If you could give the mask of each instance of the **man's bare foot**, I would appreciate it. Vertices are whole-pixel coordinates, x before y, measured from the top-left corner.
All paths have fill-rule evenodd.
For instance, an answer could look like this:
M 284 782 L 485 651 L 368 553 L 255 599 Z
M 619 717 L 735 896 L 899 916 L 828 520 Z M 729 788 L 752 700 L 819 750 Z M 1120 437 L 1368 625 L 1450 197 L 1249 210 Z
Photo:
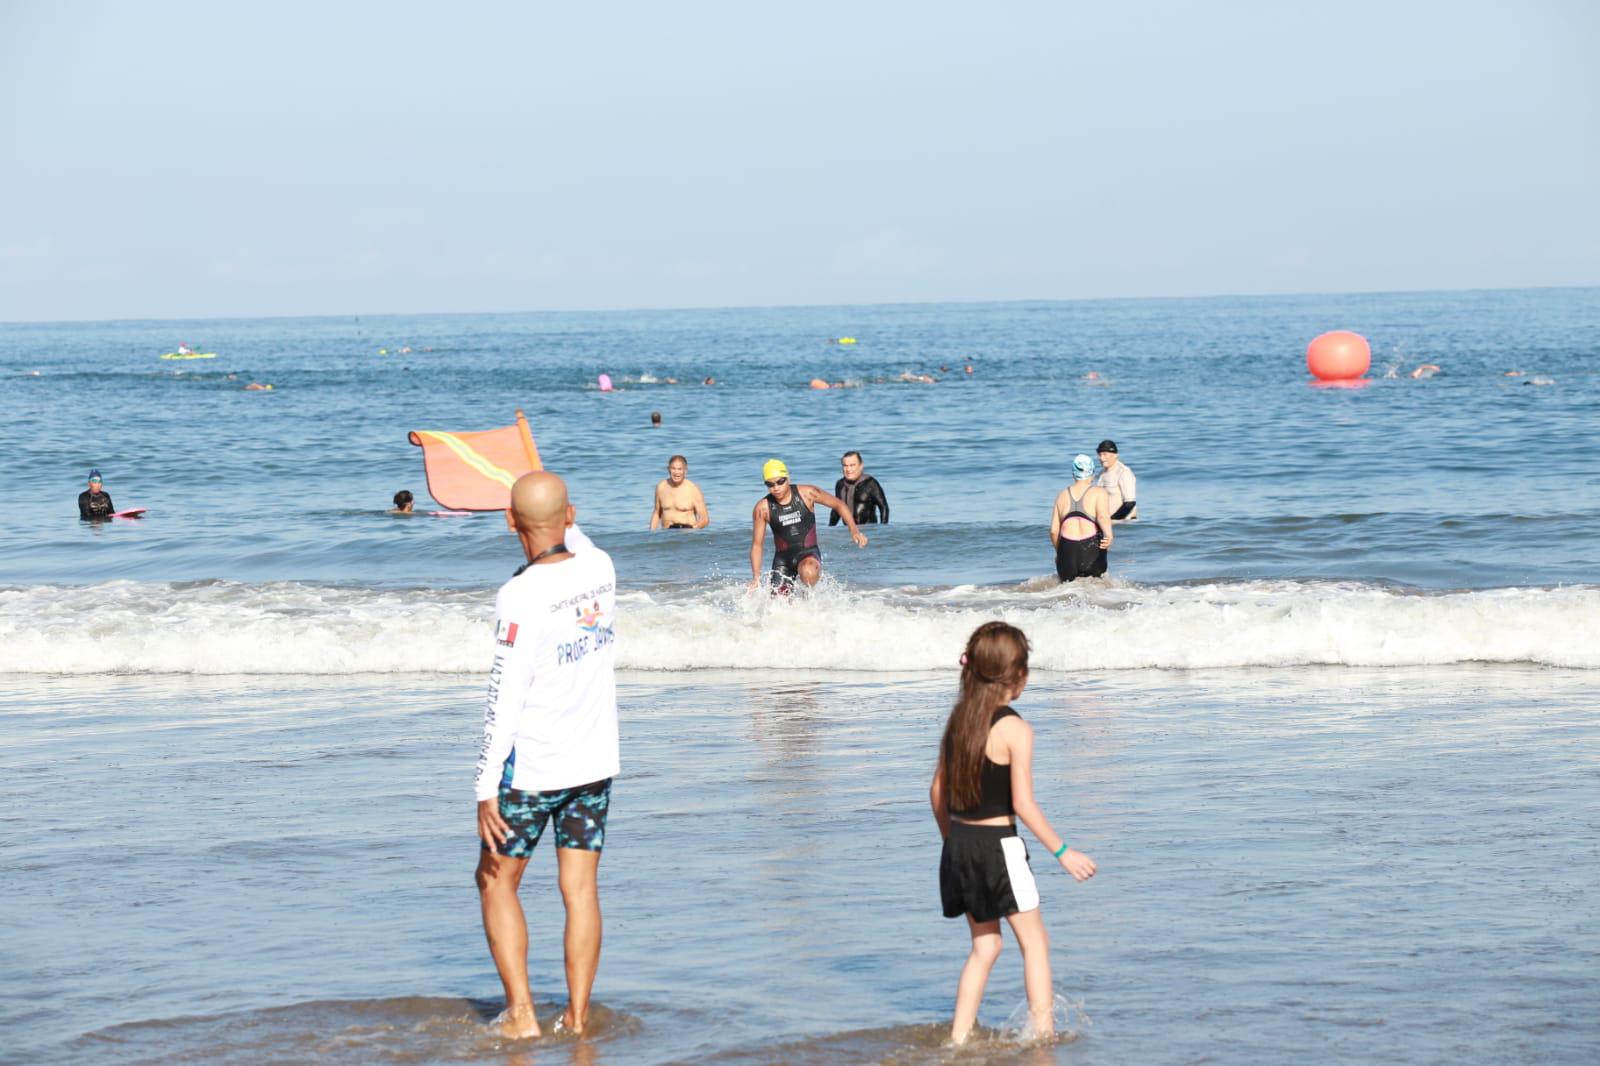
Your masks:
M 500 1035 L 509 1039 L 526 1039 L 542 1035 L 532 1004 L 509 1006 L 491 1022 L 491 1028 L 495 1029 Z
M 555 1031 L 575 1035 L 582 1035 L 586 1026 L 587 1017 L 576 1018 L 570 1005 L 555 1022 Z

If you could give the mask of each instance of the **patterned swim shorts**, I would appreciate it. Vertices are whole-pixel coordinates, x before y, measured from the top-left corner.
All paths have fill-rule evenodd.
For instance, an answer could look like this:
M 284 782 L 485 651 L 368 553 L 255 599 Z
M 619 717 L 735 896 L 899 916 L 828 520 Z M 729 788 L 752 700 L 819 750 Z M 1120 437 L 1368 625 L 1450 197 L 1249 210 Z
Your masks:
M 498 854 L 514 858 L 530 858 L 550 819 L 555 818 L 555 847 L 597 851 L 602 850 L 611 792 L 611 778 L 569 789 L 540 792 L 519 791 L 502 785 L 499 792 L 499 812 L 511 828 L 511 835 L 495 849 Z

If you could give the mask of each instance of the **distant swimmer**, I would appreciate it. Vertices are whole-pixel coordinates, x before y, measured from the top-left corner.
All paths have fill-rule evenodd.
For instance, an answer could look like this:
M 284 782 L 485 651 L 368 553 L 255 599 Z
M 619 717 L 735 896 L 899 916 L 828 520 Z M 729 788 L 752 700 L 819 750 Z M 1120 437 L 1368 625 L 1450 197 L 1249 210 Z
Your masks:
M 1028 681 L 1029 644 L 1024 633 L 1007 623 L 991 620 L 973 631 L 960 658 L 959 694 L 947 720 L 929 793 L 930 806 L 943 842 L 938 875 L 942 910 L 947 919 L 965 918 L 971 946 L 958 981 L 950 1035 L 953 1044 L 964 1044 L 974 1028 L 988 978 L 1002 948 L 1000 919 L 1007 920 L 1021 950 L 1033 1039 L 1047 1038 L 1055 1031 L 1048 934 L 1040 911 L 1040 895 L 1016 822 L 1021 822 L 1062 869 L 1080 883 L 1094 876 L 1098 867 L 1089 856 L 1074 849 L 1053 828 L 1036 800 L 1033 787 L 1035 733 L 1011 705 L 1020 697 Z
M 1108 552 L 1114 538 L 1107 491 L 1092 484 L 1094 461 L 1081 453 L 1073 460 L 1074 483 L 1060 492 L 1055 502 L 1050 531 L 1051 540 L 1056 550 L 1056 570 L 1061 581 L 1069 582 L 1081 577 L 1101 577 L 1107 572 Z
M 707 386 L 711 386 L 716 384 L 716 379 L 712 376 L 708 376 L 702 380 L 702 385 Z
M 1441 367 L 1435 364 L 1422 364 L 1412 370 L 1409 376 L 1413 379 L 1423 379 L 1431 377 L 1437 374 L 1441 371 Z
M 99 469 L 92 469 L 89 474 L 86 491 L 79 494 L 78 501 L 80 520 L 96 521 L 110 518 L 116 510 L 111 498 L 103 489 L 102 478 Z
M 927 374 L 919 374 L 913 373 L 908 370 L 901 373 L 895 380 L 907 383 L 936 383 L 936 379 L 932 376 Z
M 661 411 L 657 410 L 650 413 L 650 420 L 652 428 L 656 428 L 662 426 L 662 416 Z
M 529 985 L 527 921 L 517 892 L 526 867 L 547 828 L 553 833 L 559 886 L 566 914 L 564 941 L 568 1004 L 557 1026 L 570 1033 L 583 1034 L 589 1020 L 590 998 L 601 952 L 602 926 L 597 874 L 607 827 L 612 781 L 620 769 L 615 677 L 616 576 L 612 561 L 605 551 L 571 544 L 574 514 L 561 479 L 547 471 L 525 474 L 513 484 L 507 518 L 527 561 L 500 589 L 496 601 L 495 653 L 474 784 L 480 852 L 475 876 L 489 948 L 505 992 L 506 1007 L 493 1024 L 500 1035 L 515 1040 L 542 1035 Z
M 770 459 L 763 466 L 763 479 L 768 492 L 753 509 L 753 537 L 750 553 L 752 577 L 749 588 L 759 586 L 766 533 L 770 527 L 774 542 L 774 555 L 771 571 L 773 591 L 788 592 L 796 579 L 808 586 L 815 585 L 821 575 L 821 553 L 817 538 L 815 517 L 812 508 L 819 503 L 833 509 L 844 520 L 857 547 L 866 547 L 869 539 L 860 532 L 845 503 L 811 484 L 791 484 L 787 466 L 779 459 Z
M 394 508 L 389 513 L 394 514 L 412 514 L 414 507 L 414 494 L 408 490 L 401 490 L 393 495 Z
M 854 450 L 844 453 L 841 461 L 842 477 L 836 482 L 835 495 L 844 502 L 846 507 L 854 516 L 857 524 L 887 524 L 889 520 L 889 508 L 882 487 L 874 477 L 865 473 L 861 454 Z M 838 511 L 829 514 L 829 527 L 835 526 L 841 521 Z
M 1107 491 L 1113 521 L 1137 520 L 1136 476 L 1125 464 L 1121 463 L 1118 448 L 1115 442 L 1108 439 L 1100 442 L 1097 449 L 1102 471 L 1095 480 L 1095 485 Z
M 272 391 L 274 386 L 269 383 L 264 383 L 252 382 L 244 386 L 244 391 Z
M 665 528 L 670 530 L 706 528 L 709 524 L 709 515 L 701 489 L 694 482 L 687 479 L 687 459 L 681 455 L 672 455 L 667 465 L 668 477 L 657 484 L 649 528 L 653 530 Z

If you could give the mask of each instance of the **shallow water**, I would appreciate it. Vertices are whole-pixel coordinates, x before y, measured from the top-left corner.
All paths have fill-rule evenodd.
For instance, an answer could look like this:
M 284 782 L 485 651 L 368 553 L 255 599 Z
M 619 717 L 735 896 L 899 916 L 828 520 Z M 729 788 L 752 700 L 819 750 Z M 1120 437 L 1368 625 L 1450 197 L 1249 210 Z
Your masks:
M 1102 869 L 1083 886 L 1052 872 L 1034 843 L 1058 989 L 1091 1019 L 1073 1039 L 1044 1049 L 988 1044 L 956 1054 L 937 1048 L 967 937 L 937 912 L 937 835 L 925 808 L 926 778 L 949 690 L 949 676 L 734 671 L 623 676 L 624 758 L 601 877 L 608 936 L 595 998 L 611 1012 L 593 1042 L 502 1046 L 476 1027 L 498 1008 L 498 987 L 478 923 L 469 784 L 481 695 L 476 678 L 19 677 L 0 700 L 0 911 L 5 927 L 0 1022 L 15 1060 L 137 1061 L 948 1062 L 1438 1061 L 1590 1062 L 1600 1042 L 1592 999 L 1600 854 L 1594 804 L 1600 734 L 1589 671 L 1483 666 L 1040 674 L 1018 705 L 1039 731 L 1038 788 L 1046 812 Z M 547 851 L 525 881 L 536 995 L 552 1014 L 561 1002 L 559 906 Z M 1023 1000 L 1019 959 L 1008 941 L 981 1018 L 999 1028 Z
M 1600 622 L 1600 288 L 1540 291 L 667 312 L 0 325 L 0 430 L 19 458 L 5 467 L 0 549 L 0 1059 L 22 1061 L 316 1061 L 612 1063 L 1506 1061 L 1600 1060 L 1596 1015 Z M 593 1039 L 505 1046 L 478 1025 L 500 1007 L 477 910 L 469 778 L 478 743 L 493 590 L 519 561 L 499 517 L 395 519 L 382 513 L 396 488 L 424 489 L 410 428 L 488 429 L 520 406 L 618 573 L 625 756 L 602 875 L 608 929 Z M 1040 732 L 1039 795 L 1058 826 L 1102 866 L 1087 886 L 1041 869 L 1058 993 L 1073 1009 L 1060 1042 L 1030 1047 L 1013 1032 L 1023 987 L 1014 951 L 996 969 L 975 1047 L 940 1046 L 967 937 L 937 915 L 937 838 L 925 806 L 926 780 L 964 635 L 993 616 L 1020 624 L 1034 640 L 1033 685 L 1019 706 Z M 825 584 L 786 603 L 742 593 L 760 460 L 780 453 L 800 479 L 831 488 L 842 450 L 857 447 L 888 490 L 893 518 L 861 552 L 824 527 Z M 1110 580 L 1057 586 L 1044 525 L 1073 455 L 1110 436 L 1140 477 L 1140 522 L 1119 526 Z M 650 491 L 671 452 L 687 453 L 714 526 L 690 536 L 645 533 Z M 1315 389 L 1304 378 L 1305 340 L 1338 325 L 1373 339 L 1375 380 L 1362 389 Z M 548 1015 L 561 1005 L 559 909 L 546 853 L 523 888 L 533 919 L 535 993 Z M 150 507 L 143 522 L 79 524 L 71 504 L 94 465 L 120 507 Z M 159 362 L 180 339 L 220 353 L 202 366 Z M 950 365 L 934 386 L 894 379 Z M 1445 370 L 1418 382 L 1403 371 L 1426 360 Z M 814 373 L 853 387 L 812 393 Z

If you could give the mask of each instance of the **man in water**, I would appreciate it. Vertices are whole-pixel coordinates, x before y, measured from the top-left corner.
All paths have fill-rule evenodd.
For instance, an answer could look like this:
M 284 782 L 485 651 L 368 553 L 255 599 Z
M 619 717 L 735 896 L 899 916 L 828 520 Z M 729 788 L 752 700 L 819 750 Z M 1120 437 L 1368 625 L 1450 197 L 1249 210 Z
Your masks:
M 1114 441 L 1108 439 L 1100 442 L 1097 451 L 1103 469 L 1093 484 L 1107 491 L 1113 521 L 1137 520 L 1136 479 L 1132 471 L 1120 461 L 1117 445 Z
M 657 483 L 654 504 L 649 529 L 700 529 L 709 525 L 709 514 L 700 488 L 687 478 L 687 459 L 681 455 L 672 455 L 667 466 L 668 477 Z
M 620 770 L 615 680 L 615 572 L 609 555 L 593 546 L 575 548 L 565 542 L 575 517 L 563 481 L 550 472 L 524 474 L 513 484 L 507 521 L 528 560 L 500 590 L 496 601 L 497 649 L 491 672 L 483 738 L 475 778 L 478 834 L 482 842 L 476 876 L 488 944 L 505 991 L 507 1007 L 493 1024 L 503 1036 L 515 1039 L 541 1035 L 528 982 L 526 921 L 517 892 L 525 867 L 547 825 L 553 823 L 559 886 L 566 912 L 564 943 L 568 1004 L 556 1027 L 575 1034 L 585 1031 L 603 933 L 596 878 L 609 807 L 612 779 Z
M 394 506 L 390 514 L 412 514 L 414 510 L 414 495 L 408 490 L 399 490 L 393 497 Z
M 110 495 L 104 491 L 101 475 L 97 468 L 89 472 L 86 492 L 79 493 L 78 502 L 81 520 L 95 521 L 108 518 L 116 511 Z
M 1050 530 L 1051 541 L 1056 550 L 1056 569 L 1061 582 L 1070 582 L 1079 577 L 1102 577 L 1107 570 L 1108 552 L 1114 538 L 1107 490 L 1093 485 L 1094 463 L 1086 454 L 1075 456 L 1073 466 L 1074 482 L 1060 493 L 1055 501 Z
M 875 478 L 864 473 L 863 461 L 860 452 L 852 450 L 845 453 L 841 459 L 842 477 L 836 482 L 835 495 L 842 500 L 858 524 L 887 524 L 889 520 L 889 508 L 883 490 Z M 839 512 L 829 514 L 828 526 L 836 526 L 840 520 Z
M 750 553 L 752 577 L 749 587 L 754 590 L 759 584 L 766 532 L 770 526 L 774 542 L 774 556 L 771 571 L 774 591 L 785 593 L 791 589 L 796 578 L 808 586 L 814 586 L 821 576 L 821 553 L 816 534 L 816 523 L 812 508 L 819 503 L 829 507 L 843 519 L 858 547 L 865 547 L 869 540 L 857 527 L 844 502 L 811 484 L 797 485 L 790 482 L 788 469 L 780 459 L 769 459 L 763 466 L 763 479 L 768 491 L 753 509 L 753 537 Z

